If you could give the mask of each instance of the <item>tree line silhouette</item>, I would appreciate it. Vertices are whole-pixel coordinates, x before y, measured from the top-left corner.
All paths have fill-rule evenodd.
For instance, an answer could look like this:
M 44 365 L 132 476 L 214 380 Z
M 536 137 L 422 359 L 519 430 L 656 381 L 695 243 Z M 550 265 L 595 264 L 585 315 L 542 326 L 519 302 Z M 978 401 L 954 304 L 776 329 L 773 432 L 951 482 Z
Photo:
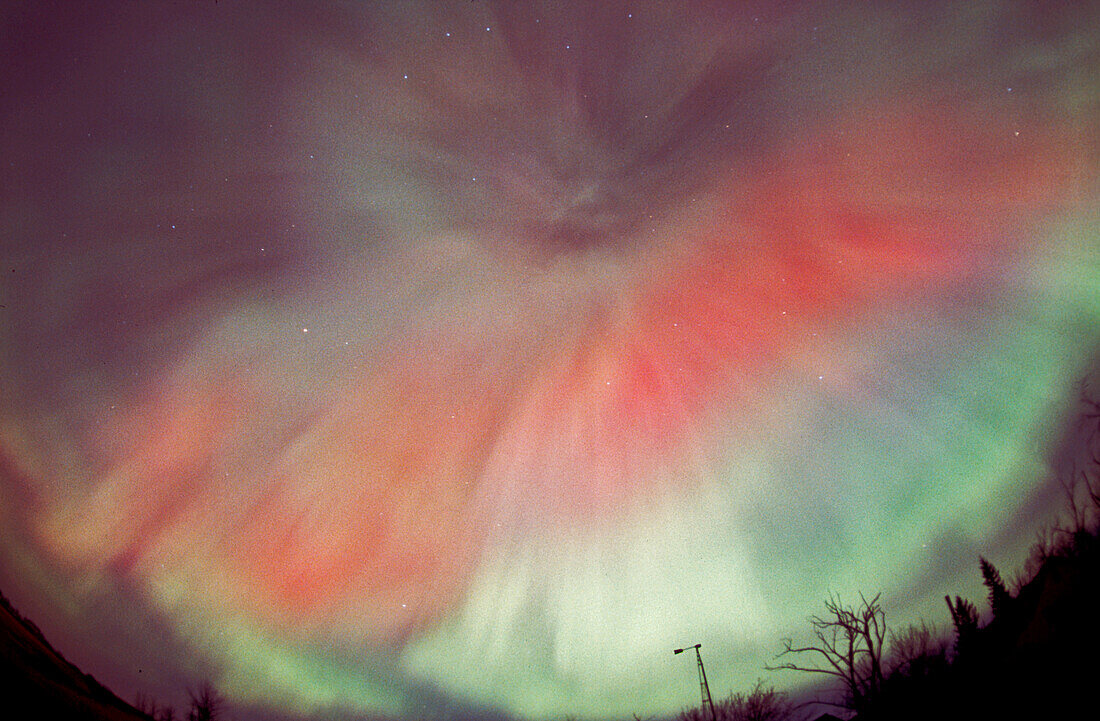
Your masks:
M 189 706 L 186 718 L 177 718 L 173 705 L 158 705 L 152 697 L 139 692 L 136 697 L 134 707 L 153 721 L 218 721 L 222 719 L 225 703 L 223 697 L 209 680 L 204 680 L 195 688 L 188 688 Z
M 1010 588 L 995 565 L 982 556 L 977 560 L 989 607 L 986 622 L 975 603 L 961 596 L 944 596 L 952 625 L 945 629 L 922 621 L 897 631 L 888 630 L 880 593 L 849 604 L 833 593 L 824 601 L 825 612 L 809 618 L 812 640 L 801 645 L 785 638 L 775 664 L 766 670 L 792 670 L 828 678 L 835 696 L 795 706 L 786 695 L 759 681 L 748 693 L 737 693 L 714 705 L 714 721 L 781 721 L 806 718 L 839 719 L 832 714 L 808 715 L 809 705 L 829 704 L 850 721 L 897 721 L 975 719 L 1048 719 L 1100 717 L 1100 704 L 1095 693 L 1100 647 L 1100 401 L 1083 396 L 1080 421 L 1085 428 L 1083 447 L 1084 468 L 1077 468 L 1063 484 L 1066 501 L 1064 517 L 1039 531 L 1024 569 Z M 712 721 L 699 709 L 684 710 L 679 721 Z

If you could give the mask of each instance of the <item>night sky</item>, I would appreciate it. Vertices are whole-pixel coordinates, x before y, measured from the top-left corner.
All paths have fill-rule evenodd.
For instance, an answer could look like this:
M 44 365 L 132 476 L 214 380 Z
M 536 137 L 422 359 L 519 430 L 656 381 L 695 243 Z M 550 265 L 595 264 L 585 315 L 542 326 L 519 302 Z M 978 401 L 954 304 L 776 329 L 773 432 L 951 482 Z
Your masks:
M 172 3 L 7 3 L 0 19 L 0 587 L 69 658 L 129 699 L 138 691 L 183 708 L 186 686 L 209 677 L 245 717 L 286 716 L 625 718 L 674 712 L 699 701 L 693 660 L 671 649 L 700 642 L 715 696 L 750 687 L 758 676 L 787 689 L 808 679 L 763 671 L 785 636 L 800 636 L 828 593 L 882 592 L 889 623 L 947 622 L 944 593 L 981 596 L 976 557 L 985 553 L 1009 575 L 1060 503 L 1058 480 L 1072 454 L 1073 404 L 1100 357 L 1100 4 L 1084 2 L 736 3 L 252 3 L 200 1 Z

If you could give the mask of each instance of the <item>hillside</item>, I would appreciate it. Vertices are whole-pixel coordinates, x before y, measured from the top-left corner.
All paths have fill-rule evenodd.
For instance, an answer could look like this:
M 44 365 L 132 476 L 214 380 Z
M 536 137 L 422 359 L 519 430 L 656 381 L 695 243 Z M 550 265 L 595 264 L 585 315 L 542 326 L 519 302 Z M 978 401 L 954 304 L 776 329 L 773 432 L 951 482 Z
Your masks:
M 1 716 L 12 721 L 49 718 L 95 721 L 150 721 L 147 717 L 122 700 L 89 675 L 83 673 L 53 648 L 34 624 L 20 615 L 0 593 L 0 698 L 4 699 Z
M 892 676 L 872 709 L 859 719 L 901 721 L 912 719 L 1007 719 L 1094 718 L 1098 708 L 1095 690 L 1098 664 L 1096 656 L 1100 643 L 1100 541 L 1095 531 L 1079 530 L 1056 552 L 1045 558 L 1034 575 L 1006 600 L 1003 609 L 985 625 L 956 638 L 954 659 L 935 653 L 924 657 L 906 673 Z

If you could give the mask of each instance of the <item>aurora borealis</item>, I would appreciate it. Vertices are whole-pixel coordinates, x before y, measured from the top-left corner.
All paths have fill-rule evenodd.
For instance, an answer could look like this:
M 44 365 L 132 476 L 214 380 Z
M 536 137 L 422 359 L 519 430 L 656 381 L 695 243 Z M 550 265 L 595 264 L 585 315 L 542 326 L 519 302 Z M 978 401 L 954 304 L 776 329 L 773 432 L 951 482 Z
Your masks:
M 74 660 L 126 696 L 140 690 L 170 701 L 197 678 L 209 677 L 246 717 L 384 717 L 624 718 L 671 713 L 696 702 L 695 668 L 671 649 L 701 641 L 715 696 L 748 687 L 759 676 L 790 688 L 806 679 L 766 675 L 762 668 L 830 592 L 882 591 L 889 622 L 944 621 L 943 595 L 976 588 L 978 552 L 1012 568 L 1058 502 L 1059 458 L 1082 381 L 1097 371 L 1100 329 L 1100 7 L 1094 3 L 703 3 L 653 2 L 235 3 L 15 3 L 3 13 L 0 121 L 0 586 Z

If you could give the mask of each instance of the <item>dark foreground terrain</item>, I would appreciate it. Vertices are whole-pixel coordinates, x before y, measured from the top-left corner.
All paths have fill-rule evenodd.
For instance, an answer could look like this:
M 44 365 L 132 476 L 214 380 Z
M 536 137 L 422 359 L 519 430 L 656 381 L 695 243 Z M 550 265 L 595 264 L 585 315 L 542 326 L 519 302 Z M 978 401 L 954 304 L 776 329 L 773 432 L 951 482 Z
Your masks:
M 20 615 L 4 597 L 0 594 L 0 718 L 15 721 L 26 719 L 74 719 L 84 721 L 149 721 L 147 717 L 122 700 L 91 676 L 83 673 L 53 648 L 34 624 Z

